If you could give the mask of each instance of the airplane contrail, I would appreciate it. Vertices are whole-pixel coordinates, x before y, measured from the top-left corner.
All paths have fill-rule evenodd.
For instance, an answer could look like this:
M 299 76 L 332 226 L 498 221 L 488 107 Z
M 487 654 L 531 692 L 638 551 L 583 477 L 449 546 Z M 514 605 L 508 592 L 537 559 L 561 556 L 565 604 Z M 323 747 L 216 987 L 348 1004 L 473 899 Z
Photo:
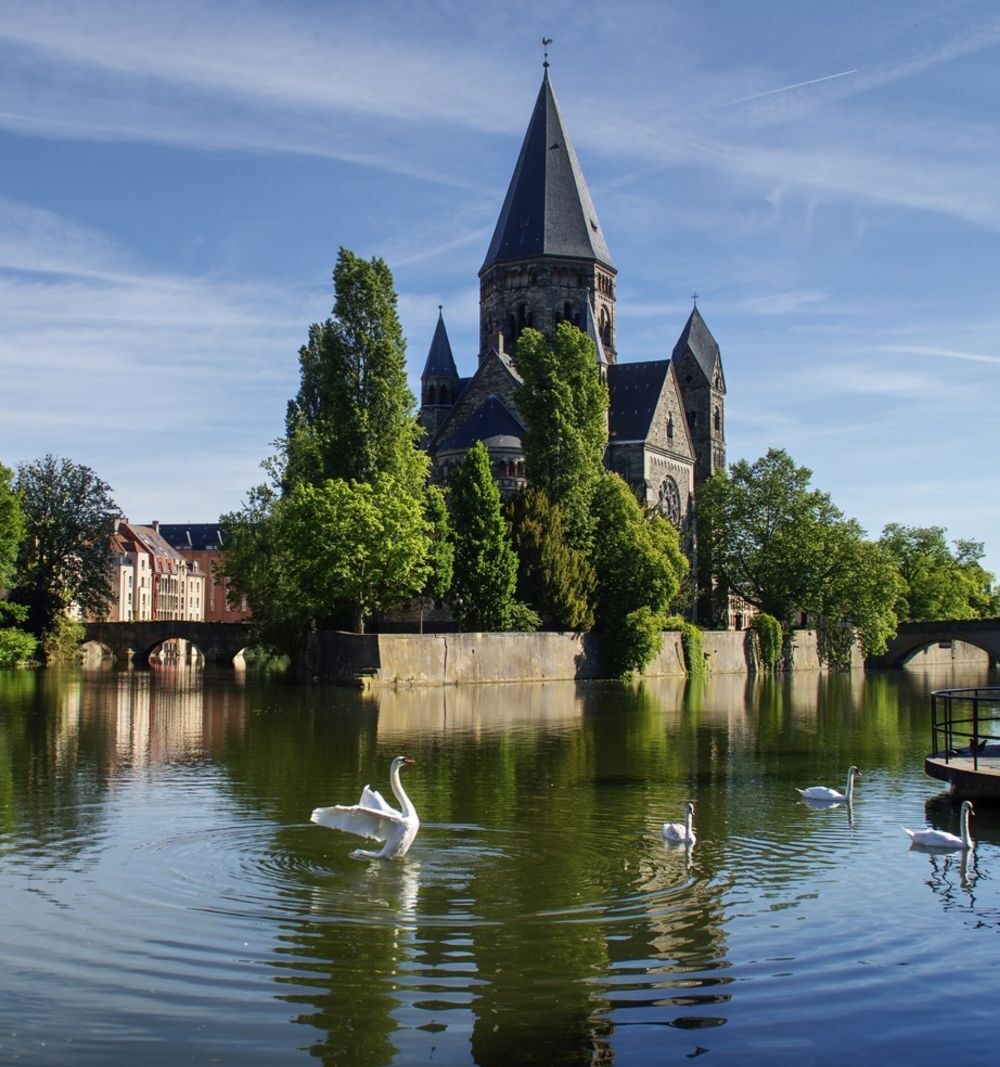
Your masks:
M 763 92 L 754 94 L 729 101 L 723 106 L 727 106 L 750 101 L 771 95 L 831 80 L 844 77 L 858 72 L 859 68 L 850 70 L 788 85 Z

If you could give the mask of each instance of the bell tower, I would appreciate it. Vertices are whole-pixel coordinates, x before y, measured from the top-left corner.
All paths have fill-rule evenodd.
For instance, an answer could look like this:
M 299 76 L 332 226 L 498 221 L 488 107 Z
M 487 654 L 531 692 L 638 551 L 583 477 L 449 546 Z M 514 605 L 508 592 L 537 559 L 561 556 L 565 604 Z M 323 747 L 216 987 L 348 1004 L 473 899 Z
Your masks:
M 480 272 L 480 362 L 492 348 L 512 352 L 522 330 L 529 326 L 551 337 L 559 321 L 568 320 L 586 332 L 589 319 L 595 324 L 608 363 L 616 362 L 616 272 L 595 209 L 553 91 L 546 62 L 543 80 L 487 254 Z

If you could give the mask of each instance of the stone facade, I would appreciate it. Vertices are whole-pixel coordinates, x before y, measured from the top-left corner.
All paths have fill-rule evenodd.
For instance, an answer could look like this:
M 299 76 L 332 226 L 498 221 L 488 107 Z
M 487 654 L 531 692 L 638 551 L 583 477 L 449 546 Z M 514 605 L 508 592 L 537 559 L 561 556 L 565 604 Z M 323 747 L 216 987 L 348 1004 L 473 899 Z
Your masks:
M 570 320 L 592 338 L 600 371 L 610 390 L 609 437 L 605 463 L 628 482 L 644 506 L 655 507 L 690 537 L 695 487 L 725 463 L 724 412 L 725 388 L 719 348 L 695 306 L 669 359 L 641 363 L 619 362 L 616 301 L 617 272 L 546 72 L 486 257 L 480 272 L 480 343 L 476 370 L 470 378 L 459 377 L 440 315 L 421 381 L 421 416 L 435 479 L 442 484 L 477 439 L 486 444 L 501 491 L 508 496 L 524 484 L 523 423 L 516 404 L 521 383 L 513 355 L 520 332 L 529 326 L 551 337 L 559 321 Z

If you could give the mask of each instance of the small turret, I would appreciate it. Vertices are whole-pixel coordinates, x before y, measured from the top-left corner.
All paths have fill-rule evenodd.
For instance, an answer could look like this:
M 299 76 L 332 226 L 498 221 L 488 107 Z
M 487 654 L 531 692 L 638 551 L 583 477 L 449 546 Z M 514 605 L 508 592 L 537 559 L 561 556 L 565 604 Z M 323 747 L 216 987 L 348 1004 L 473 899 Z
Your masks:
M 443 318 L 443 309 L 439 304 L 439 316 L 421 379 L 421 403 L 420 418 L 430 437 L 434 435 L 457 398 L 460 388 L 460 382 Z

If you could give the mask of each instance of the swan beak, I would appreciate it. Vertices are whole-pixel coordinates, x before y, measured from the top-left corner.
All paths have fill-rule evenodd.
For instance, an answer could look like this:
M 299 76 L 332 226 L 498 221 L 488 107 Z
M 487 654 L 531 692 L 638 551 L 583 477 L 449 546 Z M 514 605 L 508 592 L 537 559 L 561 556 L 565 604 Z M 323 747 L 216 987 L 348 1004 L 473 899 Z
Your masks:
M 403 757 L 403 765 L 415 765 L 416 761 L 414 759 L 407 757 Z

